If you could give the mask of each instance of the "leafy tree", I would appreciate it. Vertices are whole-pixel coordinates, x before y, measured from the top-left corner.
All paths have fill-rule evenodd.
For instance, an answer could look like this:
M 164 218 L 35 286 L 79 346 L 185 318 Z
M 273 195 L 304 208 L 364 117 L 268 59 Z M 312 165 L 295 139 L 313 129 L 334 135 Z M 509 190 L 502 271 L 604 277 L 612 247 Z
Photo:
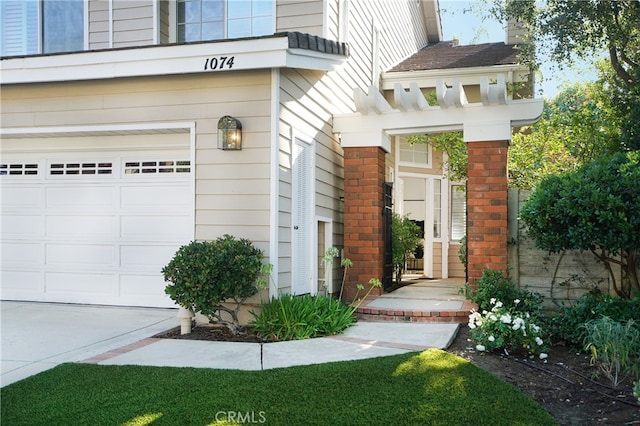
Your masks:
M 400 286 L 404 272 L 406 263 L 409 255 L 414 252 L 422 240 L 423 237 L 421 228 L 409 219 L 408 215 L 402 216 L 393 212 L 392 219 L 392 250 L 393 254 L 392 259 L 396 283 Z
M 531 189 L 545 176 L 570 170 L 604 155 L 608 155 L 624 150 L 620 135 L 617 112 L 609 105 L 609 98 L 601 81 L 589 83 L 575 83 L 566 87 L 555 97 L 546 103 L 542 118 L 531 127 L 527 127 L 514 135 L 509 153 L 510 186 L 522 189 Z
M 621 297 L 630 298 L 634 291 L 640 291 L 639 275 L 640 243 L 640 151 L 628 153 L 619 153 L 587 163 L 576 170 L 557 175 L 551 175 L 542 180 L 520 211 L 520 215 L 537 247 L 552 252 L 558 252 L 569 249 L 589 250 L 604 264 L 610 274 L 615 292 Z M 613 270 L 613 265 L 620 265 L 622 272 L 622 282 L 617 282 Z
M 590 58 L 596 52 L 606 51 L 611 68 L 608 80 L 612 104 L 622 119 L 620 122 L 626 149 L 631 150 L 640 149 L 640 126 L 637 119 L 640 109 L 640 90 L 638 84 L 640 80 L 640 0 L 543 0 L 491 0 L 490 12 L 499 19 L 519 22 L 526 31 L 521 46 L 521 61 L 530 65 L 532 69 L 537 69 L 540 58 L 549 58 L 559 64 L 571 63 L 574 58 Z
M 570 63 L 575 57 L 588 58 L 595 52 L 606 50 L 619 84 L 630 88 L 638 84 L 637 71 L 640 66 L 640 0 L 578 0 L 494 0 L 490 12 L 503 20 L 513 20 L 525 26 L 526 32 L 522 47 L 524 56 L 536 65 L 536 57 L 549 58 L 558 63 Z

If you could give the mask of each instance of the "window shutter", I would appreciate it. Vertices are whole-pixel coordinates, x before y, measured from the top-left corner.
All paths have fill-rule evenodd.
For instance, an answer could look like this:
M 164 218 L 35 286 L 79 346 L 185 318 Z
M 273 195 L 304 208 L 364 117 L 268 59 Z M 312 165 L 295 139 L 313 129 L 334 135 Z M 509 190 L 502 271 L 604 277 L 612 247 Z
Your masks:
M 451 198 L 451 239 L 455 241 L 461 240 L 466 234 L 466 192 L 458 190 L 458 186 L 453 186 L 451 190 L 452 191 Z
M 38 53 L 38 4 L 37 0 L 2 0 L 0 3 L 1 29 L 0 31 L 2 56 L 10 56 L 32 54 Z

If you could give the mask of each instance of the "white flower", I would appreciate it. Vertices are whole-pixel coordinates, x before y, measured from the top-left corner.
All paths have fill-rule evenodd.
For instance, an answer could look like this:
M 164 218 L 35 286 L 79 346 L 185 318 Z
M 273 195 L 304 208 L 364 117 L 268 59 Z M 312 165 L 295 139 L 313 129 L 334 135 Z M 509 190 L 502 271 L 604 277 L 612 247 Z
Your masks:
M 548 354 L 544 353 L 540 353 L 539 356 L 540 359 L 546 359 L 548 356 Z
M 539 337 L 536 337 L 535 340 L 538 346 L 542 345 L 543 344 L 543 340 Z
M 476 350 L 482 352 L 486 350 L 485 346 L 479 344 L 477 345 L 476 346 Z
M 489 317 L 490 320 L 494 322 L 498 320 L 499 319 L 495 316 L 497 315 L 491 314 Z
M 495 298 L 491 298 L 490 300 L 490 304 L 493 305 L 496 303 L 496 299 Z
M 509 314 L 508 314 L 501 315 L 500 320 L 500 321 L 506 324 L 510 324 L 512 321 L 511 317 Z
M 516 305 L 520 303 L 520 299 L 515 299 L 514 302 L 515 306 Z
M 519 317 L 517 317 L 513 320 L 513 324 L 512 328 L 513 330 L 517 330 L 521 328 L 522 328 L 524 332 L 525 324 L 525 323 L 523 319 Z
M 503 307 L 503 303 L 499 301 L 495 304 L 496 309 L 497 308 Z
M 494 342 L 495 340 L 494 336 L 489 336 L 488 339 L 490 342 Z

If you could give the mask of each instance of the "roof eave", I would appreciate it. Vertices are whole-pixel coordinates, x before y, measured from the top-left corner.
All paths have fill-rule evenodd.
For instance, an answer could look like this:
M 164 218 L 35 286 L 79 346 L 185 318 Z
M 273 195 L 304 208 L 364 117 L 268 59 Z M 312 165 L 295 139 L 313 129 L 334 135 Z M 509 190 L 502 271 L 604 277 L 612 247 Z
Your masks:
M 421 2 L 423 18 L 425 22 L 428 41 L 430 43 L 436 43 L 442 41 L 443 37 L 440 13 L 439 0 L 424 0 Z

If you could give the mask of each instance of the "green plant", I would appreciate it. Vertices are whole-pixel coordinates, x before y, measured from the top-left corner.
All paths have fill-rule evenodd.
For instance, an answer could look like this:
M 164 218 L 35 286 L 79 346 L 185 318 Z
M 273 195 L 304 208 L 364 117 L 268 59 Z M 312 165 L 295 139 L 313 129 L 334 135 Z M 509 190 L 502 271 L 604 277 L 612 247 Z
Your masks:
M 460 247 L 458 251 L 458 257 L 464 267 L 465 273 L 466 275 L 468 272 L 468 266 L 467 257 L 468 249 L 467 240 L 467 236 L 465 235 L 460 241 Z
M 628 375 L 638 376 L 640 357 L 640 325 L 633 320 L 622 322 L 615 321 L 608 317 L 604 316 L 588 322 L 583 326 L 586 330 L 586 336 L 584 342 L 585 348 L 591 352 L 591 364 L 597 364 L 606 377 L 611 380 L 615 388 Z
M 640 403 L 640 380 L 634 382 L 633 393 L 634 391 L 634 396 L 638 399 L 638 403 Z
M 325 270 L 327 271 L 333 267 L 333 259 L 339 256 L 339 250 L 335 247 L 330 247 L 325 251 L 325 255 L 323 257 L 323 262 L 325 265 Z M 343 275 L 340 288 L 339 298 L 341 301 L 348 268 L 352 267 L 353 265 L 352 261 L 346 257 L 341 260 L 341 265 L 343 268 Z M 328 289 L 328 283 L 325 282 L 325 288 Z M 329 274 L 325 273 L 325 276 L 329 276 Z
M 420 227 L 410 220 L 408 215 L 402 216 L 396 213 L 392 213 L 392 261 L 397 285 L 401 284 L 402 278 L 407 260 L 409 255 L 413 253 L 422 240 L 423 236 Z
M 164 292 L 179 305 L 194 312 L 200 312 L 214 322 L 218 322 L 227 326 L 236 334 L 241 330 L 237 314 L 245 301 L 266 286 L 266 281 L 260 277 L 270 272 L 270 265 L 263 263 L 264 254 L 252 245 L 251 241 L 244 239 L 237 239 L 229 235 L 225 235 L 213 241 L 194 241 L 179 248 L 172 259 L 162 270 L 165 281 L 169 282 Z M 226 301 L 235 301 L 235 306 L 231 308 L 222 305 Z M 223 318 L 223 313 L 228 314 L 229 319 Z
M 640 151 L 601 157 L 575 170 L 558 175 L 551 175 L 542 180 L 520 210 L 520 217 L 538 248 L 554 252 L 570 249 L 587 250 L 592 252 L 604 265 L 609 274 L 615 292 L 620 297 L 631 298 L 634 291 L 640 291 Z M 613 265 L 620 265 L 623 279 L 618 282 Z
M 263 338 L 276 341 L 289 340 L 298 340 L 336 334 L 340 333 L 354 322 L 353 311 L 339 300 L 321 296 L 313 296 L 309 295 L 295 296 L 288 294 L 284 294 L 269 301 L 261 304 L 261 308 L 258 314 L 251 312 L 253 319 L 250 323 L 254 330 Z
M 519 289 L 511 278 L 507 277 L 502 271 L 485 269 L 481 278 L 477 283 L 477 289 L 473 289 L 467 282 L 463 290 L 466 297 L 478 305 L 480 311 L 487 311 L 493 308 L 494 300 L 502 301 L 507 309 L 516 308 L 520 312 L 527 312 L 530 316 L 540 317 L 542 310 L 543 295 L 536 293 L 532 293 L 525 289 Z M 514 302 L 518 299 L 518 303 Z
M 374 288 L 379 288 L 383 286 L 380 280 L 373 278 L 368 281 L 370 286 L 366 294 L 360 298 L 358 297 L 361 291 L 364 290 L 364 285 L 360 284 L 357 285 L 357 290 L 353 300 L 349 306 L 352 312 L 353 313 L 366 299 Z M 339 297 L 340 301 L 342 298 L 347 271 L 353 264 L 351 260 L 347 258 L 343 258 L 341 261 L 341 265 L 344 270 Z M 327 249 L 323 258 L 323 262 L 325 262 L 326 267 L 331 267 L 333 262 L 333 258 L 339 255 L 337 248 L 331 247 Z
M 359 307 L 366 299 L 370 294 L 374 288 L 379 288 L 383 286 L 380 280 L 373 278 L 368 281 L 369 288 L 364 296 L 358 297 L 361 291 L 365 289 L 364 285 L 360 284 L 357 285 L 357 291 L 355 295 L 353 300 L 349 306 L 352 313 L 356 311 Z
M 575 300 L 572 305 L 560 307 L 556 313 L 551 315 L 549 319 L 550 333 L 556 338 L 561 339 L 576 347 L 582 347 L 586 334 L 586 329 L 582 326 L 588 322 L 606 316 L 615 321 L 622 322 L 632 319 L 640 323 L 640 294 L 636 293 L 634 298 L 626 299 L 605 294 L 598 289 L 594 289 Z
M 490 351 L 502 349 L 508 351 L 523 351 L 529 354 L 537 354 L 542 359 L 546 358 L 547 346 L 544 342 L 542 328 L 536 325 L 532 316 L 527 312 L 519 311 L 519 305 L 523 302 L 517 299 L 512 302 L 510 307 L 505 306 L 500 300 L 490 299 L 490 310 L 485 310 L 481 312 L 474 311 L 470 314 L 468 326 L 471 330 L 472 339 L 477 343 L 476 349 L 480 351 Z
M 325 295 L 331 297 L 332 285 L 333 284 L 330 280 L 332 279 L 333 261 L 334 258 L 339 256 L 340 252 L 336 247 L 329 247 L 325 252 L 322 260 L 325 269 L 323 286 Z

